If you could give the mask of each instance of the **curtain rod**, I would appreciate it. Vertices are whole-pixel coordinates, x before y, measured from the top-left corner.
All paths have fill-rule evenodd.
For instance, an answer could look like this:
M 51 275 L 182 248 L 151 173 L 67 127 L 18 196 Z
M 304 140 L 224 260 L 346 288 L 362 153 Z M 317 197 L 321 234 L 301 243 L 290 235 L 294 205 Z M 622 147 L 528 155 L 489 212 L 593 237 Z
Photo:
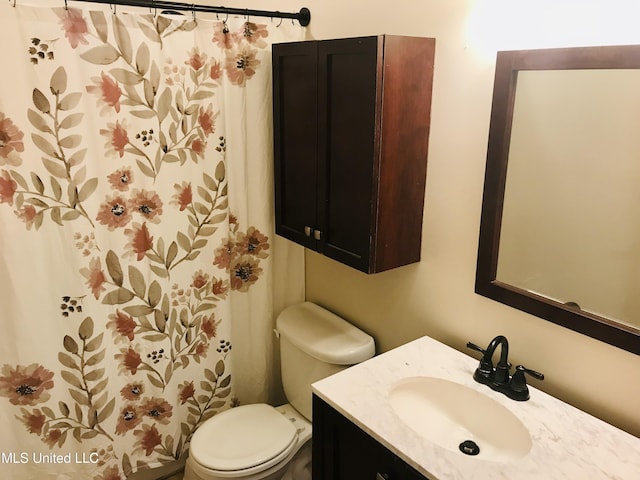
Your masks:
M 212 6 L 193 4 L 188 4 L 179 2 L 156 0 L 72 0 L 78 2 L 85 2 L 116 5 L 121 5 L 137 7 L 144 7 L 156 10 L 183 11 L 213 13 L 218 13 L 248 16 L 254 16 L 289 19 L 298 20 L 301 26 L 308 26 L 311 18 L 310 9 L 303 7 L 298 13 L 292 13 L 273 11 Z M 65 6 L 68 2 L 65 0 Z

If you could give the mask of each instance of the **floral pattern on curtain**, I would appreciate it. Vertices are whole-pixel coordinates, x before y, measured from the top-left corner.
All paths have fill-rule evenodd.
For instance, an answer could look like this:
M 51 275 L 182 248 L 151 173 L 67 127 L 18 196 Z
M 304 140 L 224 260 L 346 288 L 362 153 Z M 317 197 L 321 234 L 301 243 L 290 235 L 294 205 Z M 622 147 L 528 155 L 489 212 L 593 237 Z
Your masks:
M 0 88 L 0 229 L 3 340 L 0 356 L 0 411 L 2 467 L 12 479 L 67 478 L 120 479 L 136 470 L 174 461 L 185 453 L 192 434 L 201 422 L 237 403 L 231 373 L 231 320 L 236 302 L 256 310 L 269 310 L 264 300 L 271 274 L 272 227 L 263 204 L 269 189 L 248 196 L 242 183 L 252 167 L 237 167 L 231 150 L 246 150 L 232 129 L 247 129 L 247 116 L 258 115 L 246 106 L 250 85 L 262 75 L 260 92 L 267 92 L 272 36 L 285 34 L 273 26 L 243 19 L 205 21 L 185 16 L 115 13 L 105 10 L 1 6 L 2 47 L 10 52 L 14 63 L 4 63 Z

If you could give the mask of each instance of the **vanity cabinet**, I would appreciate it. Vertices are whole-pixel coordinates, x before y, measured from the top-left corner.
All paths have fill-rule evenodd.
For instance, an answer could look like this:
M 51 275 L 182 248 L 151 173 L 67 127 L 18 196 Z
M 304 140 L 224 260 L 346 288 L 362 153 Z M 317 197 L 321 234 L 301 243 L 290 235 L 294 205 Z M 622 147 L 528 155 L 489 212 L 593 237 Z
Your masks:
M 375 273 L 419 261 L 420 257 L 435 43 L 434 38 L 422 38 L 382 35 L 358 38 L 273 44 L 275 211 L 277 234 L 366 273 Z
M 374 439 L 343 416 L 321 399 L 314 395 L 313 400 L 312 480 L 425 480 L 426 478 Z

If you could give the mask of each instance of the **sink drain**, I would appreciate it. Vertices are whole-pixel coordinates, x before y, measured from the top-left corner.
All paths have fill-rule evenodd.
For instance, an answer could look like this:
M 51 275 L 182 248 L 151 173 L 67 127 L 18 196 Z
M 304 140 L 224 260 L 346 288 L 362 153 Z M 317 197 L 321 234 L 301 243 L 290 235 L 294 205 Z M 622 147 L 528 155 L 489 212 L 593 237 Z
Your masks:
M 467 440 L 462 442 L 459 446 L 459 450 L 463 453 L 467 455 L 474 456 L 480 454 L 480 450 L 479 446 L 473 441 L 471 440 Z

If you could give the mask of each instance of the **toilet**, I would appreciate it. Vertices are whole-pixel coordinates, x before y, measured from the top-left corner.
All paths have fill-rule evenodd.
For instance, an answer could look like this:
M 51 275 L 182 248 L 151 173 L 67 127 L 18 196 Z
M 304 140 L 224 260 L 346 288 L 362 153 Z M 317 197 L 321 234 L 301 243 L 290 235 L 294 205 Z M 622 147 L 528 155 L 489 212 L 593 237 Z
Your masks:
M 262 403 L 241 406 L 229 409 L 216 415 L 202 424 L 191 438 L 189 457 L 186 462 L 184 480 L 215 480 L 228 479 L 251 480 L 311 480 L 311 426 L 312 383 L 372 357 L 376 351 L 373 338 L 338 316 L 311 302 L 303 302 L 289 307 L 282 311 L 276 320 L 276 333 L 279 339 L 281 376 L 285 395 L 288 403 L 277 407 Z

